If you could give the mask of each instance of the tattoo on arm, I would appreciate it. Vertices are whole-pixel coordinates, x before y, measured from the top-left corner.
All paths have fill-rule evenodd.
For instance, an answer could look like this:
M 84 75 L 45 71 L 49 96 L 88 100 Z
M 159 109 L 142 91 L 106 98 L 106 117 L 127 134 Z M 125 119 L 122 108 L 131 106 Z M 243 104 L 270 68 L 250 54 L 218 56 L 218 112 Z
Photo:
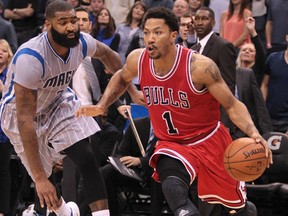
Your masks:
M 205 72 L 205 73 L 210 75 L 212 79 L 216 82 L 219 81 L 220 78 L 219 73 L 220 73 L 218 69 L 214 67 L 216 66 L 215 65 L 211 63 L 206 67 Z

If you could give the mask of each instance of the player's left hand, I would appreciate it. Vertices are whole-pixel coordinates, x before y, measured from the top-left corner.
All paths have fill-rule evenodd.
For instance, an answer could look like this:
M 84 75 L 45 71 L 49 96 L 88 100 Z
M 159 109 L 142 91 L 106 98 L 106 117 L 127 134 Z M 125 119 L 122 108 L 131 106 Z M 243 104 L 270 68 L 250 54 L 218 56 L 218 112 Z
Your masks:
M 143 93 L 142 92 L 138 90 L 139 91 L 134 91 L 133 93 L 129 92 L 129 96 L 130 95 L 133 102 L 134 103 L 139 104 L 145 106 L 146 106 Z
M 105 113 L 105 109 L 102 107 L 95 105 L 91 105 L 87 106 L 83 106 L 78 109 L 75 115 L 78 117 L 81 116 L 96 116 L 103 115 Z
M 137 166 L 141 165 L 141 162 L 139 158 L 137 157 L 127 156 L 123 156 L 125 157 L 121 157 L 120 160 L 125 166 L 129 167 L 133 166 Z
M 267 142 L 262 136 L 258 134 L 255 134 L 250 137 L 252 138 L 257 142 L 255 143 L 259 143 L 263 145 L 266 151 L 266 157 L 268 161 L 267 166 L 268 169 L 270 166 L 270 164 L 273 164 L 272 152 L 269 147 Z

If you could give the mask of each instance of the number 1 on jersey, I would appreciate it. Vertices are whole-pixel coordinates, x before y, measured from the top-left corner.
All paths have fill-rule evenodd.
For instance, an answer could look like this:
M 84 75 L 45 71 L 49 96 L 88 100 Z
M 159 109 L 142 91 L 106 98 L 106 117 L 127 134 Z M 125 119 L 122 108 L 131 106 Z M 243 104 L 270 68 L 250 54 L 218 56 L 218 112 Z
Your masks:
M 166 122 L 167 130 L 168 134 L 169 134 L 173 135 L 178 134 L 178 129 L 176 128 L 175 127 L 172 120 L 171 113 L 170 111 L 167 111 L 163 113 L 162 117 L 165 121 Z

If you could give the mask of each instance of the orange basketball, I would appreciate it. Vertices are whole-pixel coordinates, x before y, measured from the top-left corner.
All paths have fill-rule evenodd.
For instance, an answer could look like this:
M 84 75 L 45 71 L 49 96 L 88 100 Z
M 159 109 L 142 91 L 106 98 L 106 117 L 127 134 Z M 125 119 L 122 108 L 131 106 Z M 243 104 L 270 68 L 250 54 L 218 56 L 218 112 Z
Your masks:
M 257 144 L 253 138 L 240 138 L 235 140 L 229 145 L 225 151 L 224 156 L 224 165 L 226 169 L 230 176 L 237 180 L 242 181 L 252 181 L 256 179 L 262 175 L 266 168 L 268 160 L 265 156 L 265 148 L 261 144 Z

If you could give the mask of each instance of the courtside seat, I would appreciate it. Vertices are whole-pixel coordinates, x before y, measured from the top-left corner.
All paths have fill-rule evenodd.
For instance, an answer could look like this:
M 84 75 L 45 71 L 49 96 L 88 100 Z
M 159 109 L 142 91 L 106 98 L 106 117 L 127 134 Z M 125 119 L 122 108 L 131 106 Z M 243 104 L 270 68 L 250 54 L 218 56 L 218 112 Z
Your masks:
M 270 149 L 271 149 L 273 156 L 273 163 L 270 168 L 266 169 L 262 176 L 254 181 L 255 182 L 246 183 L 248 199 L 254 203 L 258 209 L 258 215 L 264 216 L 283 215 L 288 215 L 286 211 L 287 199 L 284 203 L 285 196 L 288 196 L 288 189 L 286 183 L 288 183 L 288 136 L 285 134 L 277 132 L 272 132 L 263 135 L 263 138 L 267 140 Z M 282 192 L 283 196 L 279 196 Z

